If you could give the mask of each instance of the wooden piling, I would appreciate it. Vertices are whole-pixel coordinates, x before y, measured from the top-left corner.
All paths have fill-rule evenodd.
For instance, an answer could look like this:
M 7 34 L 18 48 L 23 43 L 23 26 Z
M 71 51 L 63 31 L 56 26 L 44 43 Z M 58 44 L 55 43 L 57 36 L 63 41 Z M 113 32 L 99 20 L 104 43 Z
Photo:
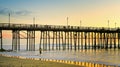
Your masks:
M 13 30 L 12 33 L 12 50 L 16 50 L 14 51 L 20 50 L 20 41 L 19 30 Z
M 92 32 L 92 49 L 94 49 L 94 32 Z
M 68 51 L 69 49 L 69 32 L 66 33 L 68 33 L 67 37 L 68 41 L 68 45 L 67 43 L 68 47 Z
M 96 49 L 96 32 L 94 32 L 94 49 Z
M 43 31 L 43 52 L 45 49 L 45 31 Z
M 1 49 L 3 49 L 3 45 L 2 41 L 3 43 L 2 38 L 2 30 L 0 30 L 0 40 L 1 44 L 0 42 L 1 46 Z
M 65 51 L 66 48 L 66 30 L 65 33 L 65 39 L 64 46 L 63 47 Z
M 50 52 L 50 40 L 51 40 L 50 35 L 50 31 L 48 31 L 48 46 L 49 48 L 48 48 Z
M 53 38 L 52 50 L 54 50 L 54 35 L 55 37 L 54 32 L 53 30 L 53 36 L 52 40 Z
M 76 48 L 77 46 L 76 47 L 77 37 L 77 33 L 75 32 L 73 33 L 74 41 L 74 49 L 76 52 Z
M 116 47 L 116 33 L 114 33 L 114 50 Z
M 78 51 L 80 48 L 80 32 L 78 32 Z
M 105 49 L 108 49 L 108 33 L 106 33 L 105 38 L 106 39 L 105 42 L 106 42 L 105 45 Z
M 91 40 L 90 35 L 90 31 L 88 34 L 88 49 L 90 49 L 90 38 Z
M 118 32 L 118 49 L 120 49 L 120 32 Z
M 98 49 L 100 49 L 100 33 L 98 31 L 97 36 L 97 41 Z
M 56 30 L 56 50 L 58 50 L 58 43 L 57 40 L 58 42 L 57 32 Z
M 27 30 L 27 40 L 26 51 L 28 51 L 28 41 L 29 43 L 28 39 L 29 41 L 28 37 L 29 35 Z
M 81 32 L 81 49 L 83 49 L 83 32 Z
M 64 50 L 64 41 L 63 43 L 64 40 L 63 35 L 63 31 L 61 32 L 62 42 L 62 50 Z
M 48 40 L 48 35 L 46 30 L 45 32 L 45 50 L 47 50 Z
M 39 49 L 43 49 L 41 48 L 42 36 L 42 32 L 41 30 L 40 36 L 40 40 Z
M 103 42 L 103 48 L 105 48 L 105 40 L 106 42 L 105 37 L 105 33 L 103 33 L 103 37 L 104 41 L 103 39 L 104 44 Z
M 72 36 L 72 32 L 70 32 L 70 48 L 72 51 L 72 38 L 73 40 Z
M 87 34 L 88 33 L 84 32 L 85 42 L 85 49 L 87 49 Z
M 112 47 L 112 33 L 110 33 L 110 50 Z

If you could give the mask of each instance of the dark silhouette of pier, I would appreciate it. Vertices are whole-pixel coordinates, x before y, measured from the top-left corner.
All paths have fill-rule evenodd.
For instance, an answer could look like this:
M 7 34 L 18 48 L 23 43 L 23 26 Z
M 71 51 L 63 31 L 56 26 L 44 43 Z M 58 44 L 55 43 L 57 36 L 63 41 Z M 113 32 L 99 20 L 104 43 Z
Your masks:
M 40 39 L 39 48 L 43 50 L 71 50 L 88 49 L 107 49 L 116 48 L 120 48 L 120 30 L 119 28 L 97 27 L 89 27 L 73 26 L 67 26 L 51 25 L 46 25 L 30 24 L 20 24 L 0 23 L 0 42 L 1 48 L 2 50 L 3 46 L 2 39 L 3 41 L 2 32 L 4 30 L 11 30 L 12 32 L 12 50 L 20 50 L 20 40 L 21 38 L 20 31 L 25 31 L 28 33 L 24 33 L 28 36 L 24 39 L 27 39 L 26 50 L 31 51 L 35 51 L 35 32 L 38 31 L 40 32 Z

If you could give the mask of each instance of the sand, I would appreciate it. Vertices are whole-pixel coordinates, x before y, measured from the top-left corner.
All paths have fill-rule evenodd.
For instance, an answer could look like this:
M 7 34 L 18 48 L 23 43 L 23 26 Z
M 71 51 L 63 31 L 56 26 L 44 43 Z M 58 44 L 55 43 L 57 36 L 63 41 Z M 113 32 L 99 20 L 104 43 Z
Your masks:
M 73 65 L 73 64 L 64 64 L 64 63 L 58 63 L 58 62 L 42 61 L 43 60 L 19 59 L 20 58 L 4 57 L 4 56 L 0 56 L 0 67 L 80 67 L 81 66 Z M 81 67 L 82 67 L 82 66 Z

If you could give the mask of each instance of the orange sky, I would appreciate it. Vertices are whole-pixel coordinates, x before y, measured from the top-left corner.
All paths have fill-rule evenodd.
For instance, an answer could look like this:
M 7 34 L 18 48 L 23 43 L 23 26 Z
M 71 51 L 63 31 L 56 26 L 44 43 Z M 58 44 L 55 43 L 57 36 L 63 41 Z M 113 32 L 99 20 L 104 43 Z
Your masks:
M 116 26 L 117 27 L 119 27 L 120 23 L 120 0 L 28 0 L 0 0 L 0 23 L 8 23 L 8 15 L 10 12 L 11 16 L 11 22 L 9 23 L 13 23 L 32 24 L 33 22 L 33 17 L 35 17 L 35 23 L 37 24 L 60 25 L 67 25 L 66 17 L 70 18 L 68 19 L 69 23 L 68 24 L 72 26 L 79 26 L 80 24 L 80 19 L 82 22 L 82 26 L 93 27 L 108 27 L 108 19 L 110 22 L 109 26 L 115 28 L 115 22 L 117 23 Z M 7 31 L 3 32 L 3 37 L 7 38 L 11 38 L 11 36 L 10 32 L 5 32 Z
M 26 0 L 22 0 L 18 1 L 14 0 L 0 0 L 0 23 L 7 23 L 8 21 L 8 13 L 11 13 L 11 23 L 21 23 L 32 24 L 33 22 L 33 17 L 35 17 L 36 18 L 35 23 L 38 24 L 58 25 L 66 25 L 66 18 L 69 17 L 69 25 L 73 25 L 77 26 L 80 25 L 80 19 L 82 22 L 82 26 L 102 27 L 107 27 L 108 23 L 107 21 L 109 20 L 110 22 L 110 27 L 115 27 L 115 22 L 117 23 L 117 27 L 119 27 L 120 23 L 120 6 L 120 0 L 29 0 L 31 1 Z

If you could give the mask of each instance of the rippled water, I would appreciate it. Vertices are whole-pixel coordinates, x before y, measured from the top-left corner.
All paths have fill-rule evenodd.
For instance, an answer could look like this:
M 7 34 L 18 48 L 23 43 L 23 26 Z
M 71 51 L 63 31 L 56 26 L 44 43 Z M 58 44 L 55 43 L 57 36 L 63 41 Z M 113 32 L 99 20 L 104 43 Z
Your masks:
M 17 56 L 21 56 L 30 57 L 35 58 L 33 57 L 37 58 L 41 58 L 54 59 L 67 60 L 76 61 L 91 62 L 97 63 L 100 64 L 104 64 L 102 63 L 109 65 L 115 65 L 120 66 L 120 50 L 118 49 L 112 49 L 104 50 L 106 49 L 93 50 L 89 49 L 91 50 L 78 50 L 80 51 L 69 50 L 61 51 L 63 50 L 57 51 L 58 50 L 52 51 L 42 51 L 42 54 L 39 54 L 39 51 L 25 51 L 11 52 L 2 52 L 4 53 L 0 52 L 0 54 L 5 54 Z

